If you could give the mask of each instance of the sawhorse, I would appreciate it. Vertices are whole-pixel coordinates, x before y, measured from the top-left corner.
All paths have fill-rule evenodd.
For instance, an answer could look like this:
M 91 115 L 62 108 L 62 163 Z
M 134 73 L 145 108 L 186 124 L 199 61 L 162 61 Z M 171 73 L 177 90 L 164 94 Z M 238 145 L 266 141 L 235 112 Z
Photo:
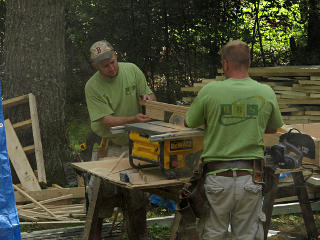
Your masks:
M 318 235 L 312 210 L 308 197 L 306 186 L 302 171 L 298 171 L 296 172 L 292 172 L 292 175 L 296 192 L 300 205 L 305 225 L 307 233 L 308 239 L 317 239 Z M 277 194 L 279 181 L 280 173 L 275 173 L 273 170 L 269 169 L 266 172 L 268 178 L 272 179 L 272 187 L 270 191 L 264 196 L 264 201 L 263 210 L 266 215 L 266 221 L 264 227 L 264 239 L 267 239 L 267 236 L 271 220 L 274 202 Z

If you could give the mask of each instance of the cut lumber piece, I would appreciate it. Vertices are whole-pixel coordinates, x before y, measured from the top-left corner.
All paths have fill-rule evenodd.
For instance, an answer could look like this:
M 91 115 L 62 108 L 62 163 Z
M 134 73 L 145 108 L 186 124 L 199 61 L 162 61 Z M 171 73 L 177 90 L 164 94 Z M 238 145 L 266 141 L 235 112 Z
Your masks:
M 18 211 L 18 215 L 19 219 L 24 219 L 28 221 L 37 222 L 38 220 L 39 219 L 33 216 L 29 216 L 29 214 L 24 213 L 20 211 Z
M 202 87 L 181 87 L 181 91 L 184 92 L 199 92 L 200 91 Z
M 18 213 L 20 212 L 25 216 L 36 217 L 34 218 L 42 219 L 53 220 L 62 221 L 71 220 L 70 218 L 63 217 L 55 215 L 56 216 L 51 216 L 44 213 L 35 212 L 30 210 L 23 209 L 19 209 L 18 212 Z M 73 220 L 75 219 L 71 219 Z
M 42 222 L 36 222 L 37 225 L 53 225 L 68 224 L 81 223 L 85 223 L 85 221 L 74 220 L 72 221 L 58 221 Z M 36 223 L 34 222 L 20 222 L 20 225 L 33 225 Z
M 272 86 L 272 88 L 276 91 L 291 91 L 292 89 L 291 85 L 290 87 L 288 86 Z
M 310 93 L 310 98 L 320 98 L 320 93 Z
M 30 146 L 23 147 L 23 151 L 24 151 L 26 155 L 28 155 L 35 152 L 35 146 L 34 145 L 30 145 Z
M 284 77 L 267 77 L 267 80 L 276 81 L 292 81 L 293 79 L 292 78 Z
M 197 87 L 201 87 L 201 88 L 209 83 L 195 83 L 194 82 L 193 87 L 199 88 Z
M 306 85 L 306 86 L 298 84 L 293 84 L 292 86 L 294 90 L 320 90 L 320 86 L 315 86 L 317 85 L 312 86 Z
M 305 115 L 305 112 L 303 111 L 292 111 L 291 114 L 291 116 L 301 116 Z
M 288 66 L 268 67 L 253 67 L 249 68 L 249 75 L 252 76 L 295 76 L 293 77 L 300 76 L 320 76 L 320 65 L 310 65 L 306 66 Z M 218 69 L 218 73 L 223 73 L 223 69 Z
M 31 201 L 43 209 L 47 212 L 52 216 L 56 218 L 58 217 L 52 212 L 48 209 L 33 198 L 26 192 L 21 189 L 15 185 L 13 183 L 13 188 L 19 192 Z
M 272 87 L 281 86 L 288 87 L 292 87 L 292 83 L 290 82 L 272 82 L 258 81 L 261 83 L 266 84 Z
M 320 76 L 312 76 L 314 75 L 310 76 L 310 80 L 320 80 Z
M 310 119 L 311 116 L 282 116 L 283 120 L 299 120 L 306 119 Z
M 284 95 L 288 95 L 298 97 L 304 97 L 308 95 L 304 92 L 292 91 L 281 91 L 277 90 L 275 91 L 277 94 Z
M 29 102 L 30 114 L 32 122 L 32 130 L 34 142 L 35 150 L 35 154 L 37 167 L 38 175 L 39 182 L 43 183 L 47 183 L 45 169 L 43 154 L 42 144 L 41 139 L 39 122 L 38 115 L 37 111 L 36 100 L 34 95 L 30 93 L 31 94 L 28 94 L 29 98 Z
M 305 111 L 305 114 L 308 115 L 315 115 L 320 116 L 320 111 Z
M 24 151 L 21 145 L 14 129 L 9 119 L 6 119 L 5 122 L 6 134 L 8 154 L 11 162 L 23 187 L 27 190 L 30 191 L 37 191 L 41 190 L 41 188 L 33 171 L 28 160 Z
M 320 99 L 282 99 L 278 100 L 278 103 L 281 104 L 298 104 L 296 105 L 301 104 L 316 105 L 320 105 Z
M 283 112 L 294 112 L 299 111 L 302 109 L 298 107 L 288 107 L 286 108 L 280 108 L 280 111 Z
M 17 131 L 18 130 L 23 129 L 29 127 L 31 127 L 32 123 L 31 119 L 27 120 L 20 122 L 12 124 L 14 129 Z
M 85 188 L 83 187 L 76 187 L 72 188 L 62 188 L 64 189 L 52 188 L 44 189 L 40 191 L 26 191 L 30 197 L 31 196 L 34 199 L 38 201 L 59 197 L 59 196 L 64 195 L 72 194 L 72 198 L 84 198 L 85 194 Z M 15 192 L 15 199 L 17 203 L 27 202 L 30 201 L 30 200 L 19 192 Z
M 66 199 L 72 198 L 73 195 L 71 194 L 67 194 L 69 195 L 66 195 L 58 197 L 45 200 L 41 201 L 38 202 L 41 204 L 51 203 L 53 202 L 61 200 Z M 17 209 L 33 208 L 36 204 L 35 203 L 31 203 L 29 204 L 21 205 L 17 205 Z
M 312 80 L 299 80 L 299 84 L 304 85 L 320 85 L 320 81 Z
M 5 100 L 2 102 L 3 106 L 3 109 L 5 109 L 9 107 L 18 106 L 16 105 L 27 103 L 29 98 L 28 95 L 24 95 L 22 96 L 21 96 Z
M 307 119 L 290 119 L 292 120 L 287 119 L 283 121 L 285 122 L 285 123 L 289 125 L 294 124 L 308 124 L 309 122 L 309 120 Z
M 167 122 L 173 117 L 176 115 L 181 116 L 184 120 L 186 112 L 188 111 L 189 107 L 165 103 L 153 101 L 147 101 L 145 102 L 146 110 L 146 115 L 154 119 L 161 120 Z

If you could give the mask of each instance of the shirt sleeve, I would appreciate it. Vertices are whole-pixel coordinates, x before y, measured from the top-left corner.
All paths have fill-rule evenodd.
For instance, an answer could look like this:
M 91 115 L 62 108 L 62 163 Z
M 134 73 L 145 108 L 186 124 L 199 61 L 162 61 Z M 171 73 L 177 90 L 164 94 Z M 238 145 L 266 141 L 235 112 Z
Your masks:
M 101 98 L 97 95 L 92 94 L 90 88 L 86 87 L 85 90 L 86 102 L 91 122 L 101 119 L 103 117 L 114 113 L 110 106 L 110 104 Z
M 137 87 L 137 93 L 138 97 L 142 94 L 151 94 L 153 93 L 151 89 L 148 87 L 147 82 L 145 76 L 141 70 L 135 65 L 134 64 L 135 70 L 135 75 Z
M 274 90 L 270 90 L 272 91 L 272 102 L 271 100 L 272 108 L 273 108 L 267 126 L 272 129 L 276 129 L 282 127 L 284 124 L 280 110 L 278 104 L 276 97 L 276 96 L 273 91 Z
M 186 118 L 185 120 L 188 126 L 188 127 L 193 128 L 199 127 L 205 123 L 205 113 L 204 109 L 205 109 L 204 103 L 205 105 L 204 98 L 201 90 L 198 94 L 199 95 L 195 98 L 188 111 L 186 114 Z

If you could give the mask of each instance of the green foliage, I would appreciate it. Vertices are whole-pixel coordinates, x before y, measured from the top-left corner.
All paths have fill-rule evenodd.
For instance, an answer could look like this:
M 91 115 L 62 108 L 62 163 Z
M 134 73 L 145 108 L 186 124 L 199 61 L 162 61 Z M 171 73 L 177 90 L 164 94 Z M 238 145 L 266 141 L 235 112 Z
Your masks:
M 149 230 L 150 235 L 152 235 L 153 239 L 160 240 L 166 240 L 170 239 L 170 229 L 168 227 L 164 227 L 157 224 L 153 224 L 151 228 Z
M 293 64 L 314 64 L 319 62 L 319 51 L 306 51 L 314 41 L 310 41 L 310 34 L 315 38 L 320 31 L 313 27 L 313 31 L 307 30 L 313 26 L 317 26 L 319 21 L 308 22 L 319 17 L 319 7 L 312 12 L 312 1 L 304 0 L 209 0 L 178 1 L 160 0 L 156 1 L 144 0 L 104 0 L 88 1 L 78 0 L 68 1 L 66 14 L 67 24 L 69 74 L 68 89 L 75 94 L 70 95 L 69 102 L 78 101 L 84 101 L 83 90 L 85 83 L 94 71 L 90 66 L 89 51 L 91 44 L 98 40 L 105 39 L 111 42 L 117 50 L 121 60 L 134 62 L 143 70 L 151 87 L 155 90 L 159 100 L 173 103 L 180 98 L 180 86 L 190 85 L 200 77 L 214 77 L 220 65 L 219 49 L 227 42 L 233 39 L 240 39 L 248 43 L 252 50 L 253 57 L 252 66 L 267 66 Z

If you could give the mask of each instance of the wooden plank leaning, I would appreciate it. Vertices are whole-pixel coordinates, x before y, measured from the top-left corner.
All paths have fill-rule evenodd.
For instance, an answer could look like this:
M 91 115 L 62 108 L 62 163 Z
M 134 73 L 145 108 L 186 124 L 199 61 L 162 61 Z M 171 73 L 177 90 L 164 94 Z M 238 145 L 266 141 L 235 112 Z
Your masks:
M 9 119 L 6 119 L 5 122 L 6 133 L 7 143 L 7 147 L 10 160 L 13 166 L 22 185 L 26 190 L 31 191 L 37 191 L 41 190 L 41 188 L 33 171 L 28 160 L 14 129 Z
M 47 183 L 46 176 L 44 161 L 43 154 L 42 144 L 41 139 L 39 122 L 36 103 L 36 100 L 34 95 L 30 93 L 31 94 L 28 94 L 29 98 L 29 102 L 30 114 L 32 122 L 32 131 L 34 140 L 35 152 L 36 161 L 38 174 L 38 181 L 41 183 Z

